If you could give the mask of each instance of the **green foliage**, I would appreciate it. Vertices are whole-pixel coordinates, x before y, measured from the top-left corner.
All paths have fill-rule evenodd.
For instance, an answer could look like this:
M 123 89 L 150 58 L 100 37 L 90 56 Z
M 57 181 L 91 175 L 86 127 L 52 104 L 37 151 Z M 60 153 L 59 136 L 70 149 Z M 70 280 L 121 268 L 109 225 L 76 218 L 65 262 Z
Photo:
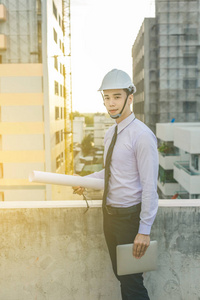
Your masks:
M 91 135 L 86 135 L 88 136 L 85 136 L 83 140 L 82 139 L 81 147 L 83 155 L 84 156 L 91 155 L 89 154 L 93 152 L 93 139 Z
M 162 153 L 166 154 L 171 153 L 171 154 L 174 153 L 174 147 L 166 144 L 167 143 L 162 143 L 160 147 L 158 147 L 158 151 L 161 153 Z

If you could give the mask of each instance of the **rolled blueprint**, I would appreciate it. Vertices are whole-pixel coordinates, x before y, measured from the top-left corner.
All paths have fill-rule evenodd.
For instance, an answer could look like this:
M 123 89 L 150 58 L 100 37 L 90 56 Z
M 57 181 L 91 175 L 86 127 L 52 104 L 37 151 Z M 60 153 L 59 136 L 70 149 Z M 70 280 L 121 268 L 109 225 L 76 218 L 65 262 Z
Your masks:
M 90 188 L 98 190 L 100 189 L 104 189 L 104 180 L 102 179 L 90 178 L 78 176 L 76 176 L 61 174 L 47 172 L 37 171 L 33 171 L 29 176 L 29 181 L 31 182 L 35 182 L 48 184 L 52 184 L 70 186 L 79 186 L 87 188 Z

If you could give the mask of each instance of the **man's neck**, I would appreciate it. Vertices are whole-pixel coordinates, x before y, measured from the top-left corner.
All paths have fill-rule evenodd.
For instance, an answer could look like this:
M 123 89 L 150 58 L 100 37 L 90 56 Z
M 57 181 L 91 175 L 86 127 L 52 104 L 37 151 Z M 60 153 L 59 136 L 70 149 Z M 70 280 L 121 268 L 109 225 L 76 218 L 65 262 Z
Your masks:
M 130 112 L 126 113 L 128 114 L 122 115 L 117 119 L 116 120 L 117 125 L 118 124 L 124 120 L 132 114 L 131 110 Z

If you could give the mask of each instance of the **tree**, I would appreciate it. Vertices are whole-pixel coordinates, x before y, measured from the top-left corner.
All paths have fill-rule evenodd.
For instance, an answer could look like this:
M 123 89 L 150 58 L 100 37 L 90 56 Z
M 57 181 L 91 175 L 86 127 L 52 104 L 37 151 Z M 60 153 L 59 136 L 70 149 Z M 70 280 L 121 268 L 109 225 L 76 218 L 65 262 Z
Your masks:
M 87 137 L 86 135 L 82 141 L 81 146 L 81 147 L 83 155 L 86 156 L 90 154 L 93 150 L 93 139 L 91 135 L 87 135 Z

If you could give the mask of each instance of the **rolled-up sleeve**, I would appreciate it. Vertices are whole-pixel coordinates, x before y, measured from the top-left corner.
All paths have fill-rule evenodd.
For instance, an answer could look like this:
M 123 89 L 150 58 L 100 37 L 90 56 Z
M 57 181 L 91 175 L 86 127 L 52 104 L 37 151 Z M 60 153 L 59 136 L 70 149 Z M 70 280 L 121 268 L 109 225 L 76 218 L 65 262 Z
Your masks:
M 142 193 L 140 220 L 140 224 L 138 233 L 145 234 L 150 234 L 152 224 L 153 224 L 158 208 L 157 180 L 158 174 L 158 158 L 157 141 L 155 136 L 150 132 L 143 132 L 138 138 L 135 144 L 137 163 Z

